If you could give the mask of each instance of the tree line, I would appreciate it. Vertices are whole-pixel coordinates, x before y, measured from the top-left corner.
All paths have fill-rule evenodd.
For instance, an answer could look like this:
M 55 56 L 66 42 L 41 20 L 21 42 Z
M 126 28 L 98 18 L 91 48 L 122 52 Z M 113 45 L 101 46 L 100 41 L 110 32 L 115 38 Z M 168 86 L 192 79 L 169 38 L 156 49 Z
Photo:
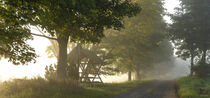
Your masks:
M 150 69 L 153 69 L 158 63 L 170 60 L 173 55 L 172 45 L 166 37 L 167 29 L 167 25 L 163 17 L 165 13 L 162 0 L 88 0 L 43 0 L 39 1 L 21 0 L 0 0 L 0 44 L 0 55 L 8 59 L 16 65 L 25 64 L 29 62 L 34 62 L 37 56 L 34 49 L 29 46 L 25 41 L 33 39 L 33 35 L 47 38 L 51 40 L 52 46 L 48 46 L 48 53 L 53 53 L 57 60 L 56 74 L 59 79 L 63 80 L 66 78 L 68 62 L 67 60 L 68 54 L 67 50 L 71 50 L 75 45 L 82 44 L 83 47 L 87 46 L 94 51 L 106 61 L 106 66 L 105 71 L 119 72 L 124 73 L 128 72 L 129 81 L 131 79 L 132 73 L 135 73 L 136 79 L 140 79 L 142 74 L 150 73 Z M 31 32 L 31 26 L 37 27 L 43 34 L 35 34 Z M 70 73 L 75 72 L 73 68 L 77 65 L 71 65 Z M 67 77 L 75 80 L 75 76 Z
M 181 6 L 182 7 L 176 8 L 176 13 L 173 15 L 171 15 L 173 23 L 169 26 L 169 32 L 170 37 L 174 44 L 177 50 L 176 54 L 180 57 L 184 59 L 186 59 L 190 58 L 191 64 L 191 75 L 195 75 L 200 77 L 204 77 L 208 75 L 209 73 L 209 50 L 210 46 L 209 41 L 210 33 L 209 22 L 210 12 L 209 14 L 210 7 L 209 5 L 210 1 L 206 0 L 180 0 Z
M 128 80 L 131 80 L 133 75 L 136 79 L 140 79 L 150 74 L 155 76 L 159 76 L 164 74 L 172 68 L 174 64 L 163 64 L 159 66 L 159 63 L 171 61 L 169 62 L 173 63 L 173 48 L 167 37 L 167 25 L 163 17 L 165 13 L 163 6 L 163 0 L 135 0 L 137 4 L 141 5 L 141 12 L 134 17 L 130 18 L 126 16 L 123 20 L 124 24 L 124 28 L 120 30 L 110 29 L 106 29 L 104 32 L 105 36 L 100 43 L 94 45 L 89 43 L 82 43 L 82 47 L 90 50 L 95 52 L 100 58 L 104 60 L 106 66 L 103 66 L 101 70 L 101 74 L 112 75 L 119 73 L 128 73 Z M 48 47 L 47 51 L 50 56 L 56 56 L 57 52 L 55 52 L 56 48 L 54 48 L 54 41 L 51 46 Z M 69 47 L 70 53 L 72 48 L 76 47 L 80 43 L 69 43 Z M 159 67 L 164 67 L 169 70 L 164 70 L 166 71 L 154 69 L 158 66 Z M 47 73 L 48 71 L 54 67 L 52 66 L 47 69 Z M 75 74 L 79 74 L 77 71 Z M 74 67 L 70 69 L 75 69 Z
M 43 36 L 45 37 L 57 41 L 59 50 L 57 69 L 57 75 L 61 80 L 65 79 L 66 75 L 67 57 L 67 45 L 70 39 L 73 42 L 79 41 L 82 42 L 91 42 L 95 43 L 100 41 L 100 39 L 104 36 L 103 32 L 105 28 L 110 28 L 119 29 L 123 27 L 122 20 L 124 16 L 131 17 L 137 14 L 140 10 L 140 8 L 137 4 L 133 3 L 129 0 L 67 0 L 48 0 L 34 1 L 10 0 L 0 0 L 0 6 L 1 38 L 1 44 L 0 51 L 1 55 L 6 57 L 15 64 L 25 64 L 28 62 L 35 61 L 36 55 L 34 49 L 29 46 L 26 42 L 27 40 L 32 39 L 32 35 L 37 35 L 30 32 L 30 26 L 38 26 L 44 30 L 50 36 Z

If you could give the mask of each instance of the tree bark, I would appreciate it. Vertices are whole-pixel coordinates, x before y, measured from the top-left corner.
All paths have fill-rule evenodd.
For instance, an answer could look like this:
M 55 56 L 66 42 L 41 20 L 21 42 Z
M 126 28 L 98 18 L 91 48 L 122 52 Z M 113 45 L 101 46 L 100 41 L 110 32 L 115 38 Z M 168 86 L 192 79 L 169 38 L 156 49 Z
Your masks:
M 69 74 L 69 78 L 73 80 L 79 81 L 79 68 L 78 64 L 70 64 L 69 68 L 70 66 Z
M 206 53 L 207 49 L 204 49 L 203 52 L 200 64 L 199 69 L 197 73 L 198 77 L 201 77 L 202 78 L 207 76 L 208 74 L 208 66 L 206 64 Z
M 204 49 L 203 52 L 202 59 L 201 57 L 201 61 L 204 65 L 206 62 L 206 51 L 208 50 Z
M 136 73 L 135 77 L 136 75 L 136 80 L 140 80 L 141 76 L 140 75 L 140 69 L 138 67 L 135 71 Z
M 58 38 L 59 51 L 58 60 L 57 71 L 57 75 L 58 79 L 64 80 L 66 78 L 66 74 L 67 60 L 67 47 L 69 36 L 60 35 Z
M 194 65 L 194 54 L 192 50 L 190 51 L 191 55 L 191 63 L 190 76 L 193 76 L 194 68 L 193 69 Z
M 131 81 L 132 79 L 132 74 L 130 70 L 128 73 L 128 81 Z

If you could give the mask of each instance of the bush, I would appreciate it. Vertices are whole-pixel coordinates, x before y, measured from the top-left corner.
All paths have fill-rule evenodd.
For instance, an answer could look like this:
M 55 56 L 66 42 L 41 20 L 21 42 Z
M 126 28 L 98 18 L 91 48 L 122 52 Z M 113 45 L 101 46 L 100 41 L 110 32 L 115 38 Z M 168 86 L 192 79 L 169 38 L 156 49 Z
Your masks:
M 50 81 L 52 80 L 56 80 L 57 74 L 56 75 L 56 70 L 57 66 L 55 64 L 54 67 L 51 63 L 51 65 L 45 67 L 45 78 Z
M 194 73 L 195 71 L 195 76 L 202 78 L 208 77 L 209 73 L 210 75 L 210 69 L 209 71 L 210 67 L 210 64 L 202 63 L 204 62 L 200 62 L 195 66 L 193 67 Z

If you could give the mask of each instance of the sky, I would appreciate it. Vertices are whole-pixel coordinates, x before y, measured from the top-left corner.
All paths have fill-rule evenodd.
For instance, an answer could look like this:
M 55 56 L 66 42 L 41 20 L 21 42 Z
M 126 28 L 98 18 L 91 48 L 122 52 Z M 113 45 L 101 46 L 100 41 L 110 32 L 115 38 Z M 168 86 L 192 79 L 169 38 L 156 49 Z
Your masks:
M 179 0 L 165 0 L 164 3 L 165 1 L 165 5 L 164 6 L 168 12 L 173 13 L 174 13 L 174 9 L 175 7 L 179 7 Z
M 8 59 L 2 59 L 0 62 L 0 80 L 3 81 L 8 80 L 14 78 L 21 78 L 26 77 L 30 78 L 38 76 L 44 77 L 45 69 L 46 65 L 54 64 L 56 63 L 56 59 L 54 58 L 49 59 L 46 53 L 45 54 L 46 47 L 50 45 L 50 44 L 49 40 L 45 38 L 39 37 L 34 36 L 34 40 L 30 41 L 27 42 L 34 48 L 35 48 L 36 53 L 40 56 L 35 60 L 38 62 L 34 63 L 36 64 L 30 63 L 27 65 L 23 65 L 16 66 L 11 63 L 6 60 Z M 169 13 L 174 13 L 174 7 L 177 7 L 179 4 L 178 0 L 165 0 L 165 7 Z M 126 77 L 126 75 L 122 75 L 124 76 L 118 78 L 114 77 L 109 77 L 109 80 L 113 80 L 110 82 L 122 81 L 128 79 L 124 77 Z M 165 15 L 164 20 L 165 18 L 167 22 L 171 22 L 169 17 L 166 17 Z M 32 32 L 35 33 L 39 33 L 39 32 L 33 29 Z M 105 79 L 105 83 L 107 81 L 109 81 Z
M 164 5 L 166 9 L 166 11 L 170 13 L 171 14 L 175 13 L 174 12 L 174 8 L 177 7 L 179 7 L 179 0 L 165 0 L 165 5 Z M 172 20 L 171 22 L 170 17 L 166 16 L 164 16 L 164 18 L 168 23 L 172 23 Z

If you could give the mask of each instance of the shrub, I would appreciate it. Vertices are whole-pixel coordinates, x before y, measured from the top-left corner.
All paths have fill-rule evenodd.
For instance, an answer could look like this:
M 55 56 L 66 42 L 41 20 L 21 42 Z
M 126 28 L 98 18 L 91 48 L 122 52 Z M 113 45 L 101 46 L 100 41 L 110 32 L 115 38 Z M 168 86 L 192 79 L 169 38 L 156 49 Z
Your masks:
M 208 76 L 210 73 L 210 69 L 209 71 L 210 67 L 210 64 L 202 63 L 204 62 L 200 62 L 195 66 L 193 67 L 194 73 L 195 71 L 195 76 L 203 78 L 205 77 L 209 77 Z
M 45 67 L 45 78 L 50 81 L 52 80 L 56 80 L 57 75 L 56 72 L 56 67 L 58 66 L 54 65 L 54 67 L 51 63 L 51 65 Z

